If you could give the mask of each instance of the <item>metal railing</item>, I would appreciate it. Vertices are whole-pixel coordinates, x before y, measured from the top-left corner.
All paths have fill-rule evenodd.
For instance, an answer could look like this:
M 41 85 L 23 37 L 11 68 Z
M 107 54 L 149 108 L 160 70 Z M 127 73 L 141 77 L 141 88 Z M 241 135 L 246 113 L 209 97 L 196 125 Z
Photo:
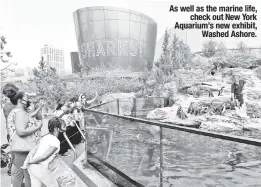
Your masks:
M 63 135 L 65 139 L 69 145 L 72 150 L 74 154 L 73 162 L 74 161 L 75 161 L 77 157 L 77 153 L 74 147 L 70 141 L 68 137 L 64 131 Z
M 74 124 L 77 128 L 79 132 L 74 133 L 74 134 L 69 137 L 67 135 L 65 131 L 63 134 L 63 135 L 65 139 L 65 141 L 66 141 L 73 152 L 74 155 L 73 160 L 74 162 L 77 158 L 77 153 L 73 145 L 70 140 L 70 138 L 80 133 L 80 134 L 85 142 L 86 141 L 87 141 L 85 137 L 85 136 L 80 128 L 77 124 L 77 123 L 74 122 Z M 48 133 L 45 134 L 41 136 L 44 136 L 48 134 Z M 64 141 L 61 142 L 61 143 L 62 144 Z
M 119 115 L 119 111 L 120 101 L 118 98 L 115 102 L 116 103 L 115 107 L 117 107 L 117 113 L 113 113 L 101 111 L 100 112 L 99 107 L 103 106 L 107 103 L 87 109 L 85 109 L 85 112 L 93 114 L 108 116 L 113 117 L 116 119 L 121 119 L 126 120 L 130 122 L 142 123 L 151 126 L 155 126 L 159 127 L 159 132 L 160 136 L 159 140 L 159 145 L 160 147 L 159 152 L 160 161 L 159 159 L 160 165 L 160 186 L 162 187 L 163 185 L 163 166 L 164 162 L 163 151 L 163 128 L 168 129 L 170 129 L 199 135 L 218 139 L 223 140 L 228 140 L 228 141 L 257 146 L 261 146 L 261 140 L 246 137 L 242 137 L 238 136 L 225 134 L 221 133 L 211 132 L 204 130 L 192 128 L 170 124 L 160 122 L 152 121 L 136 117 Z M 107 155 L 107 160 L 108 158 L 108 153 Z M 87 153 L 86 151 L 86 155 L 87 157 Z
M 240 143 L 242 143 L 257 146 L 261 146 L 261 140 L 250 138 L 224 134 L 220 133 L 211 132 L 203 130 L 192 128 L 175 125 L 171 124 L 171 125 L 166 123 L 158 122 L 147 120 L 140 118 L 135 117 L 123 116 L 115 114 L 111 114 L 106 112 L 102 112 L 89 109 L 85 109 L 85 111 L 91 112 L 99 114 L 107 115 L 119 118 L 137 122 L 144 123 L 161 127 L 177 130 L 190 133 L 201 135 L 210 137 L 215 138 L 232 141 Z

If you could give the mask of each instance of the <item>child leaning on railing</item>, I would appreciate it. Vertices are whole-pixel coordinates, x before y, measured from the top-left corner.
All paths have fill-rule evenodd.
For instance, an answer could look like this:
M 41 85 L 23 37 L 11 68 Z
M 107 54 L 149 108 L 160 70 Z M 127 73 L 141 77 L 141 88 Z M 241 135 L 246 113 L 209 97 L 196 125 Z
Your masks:
M 36 187 L 41 187 L 42 184 L 46 185 L 44 186 L 49 186 L 58 187 L 58 183 L 49 169 L 49 164 L 55 157 L 59 151 L 60 149 L 60 142 L 57 138 L 60 132 L 65 132 L 66 128 L 65 122 L 61 119 L 57 117 L 55 117 L 50 120 L 49 121 L 48 126 L 49 134 L 45 135 L 40 141 L 40 143 L 30 151 L 25 161 L 23 166 L 20 168 L 25 169 L 29 168 L 28 169 L 28 171 L 30 175 L 31 182 L 31 186 Z

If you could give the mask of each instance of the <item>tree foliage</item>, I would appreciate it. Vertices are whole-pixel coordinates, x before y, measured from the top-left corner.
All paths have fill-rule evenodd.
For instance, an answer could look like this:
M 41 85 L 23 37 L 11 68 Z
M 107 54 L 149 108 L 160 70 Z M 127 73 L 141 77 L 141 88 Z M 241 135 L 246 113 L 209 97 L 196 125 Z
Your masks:
M 206 42 L 203 44 L 203 50 L 202 48 L 203 54 L 203 56 L 207 57 L 208 58 L 209 58 L 215 55 L 217 50 L 218 44 L 217 42 L 213 40 L 210 40 Z
M 156 63 L 155 61 L 155 66 L 157 69 L 161 69 L 165 74 L 170 74 L 168 73 L 172 70 L 171 69 L 170 52 L 169 41 L 170 34 L 168 32 L 166 28 L 165 32 L 162 48 L 162 54 L 161 54 L 159 59 Z
M 174 49 L 174 47 L 172 47 L 171 55 L 172 54 L 176 53 L 176 55 L 175 59 L 172 59 L 172 62 L 174 70 L 180 69 L 184 67 L 190 63 L 192 58 L 192 54 L 190 49 L 188 45 L 183 42 L 183 40 L 178 39 L 177 45 Z
M 227 48 L 223 42 L 221 42 L 217 44 L 217 50 L 216 54 L 219 56 L 227 56 L 228 49 Z
M 44 61 L 43 57 L 42 57 L 39 63 L 39 64 L 38 68 L 34 68 L 33 70 L 33 74 L 34 76 L 32 80 L 35 84 L 36 85 L 38 94 L 41 98 L 50 103 L 54 103 L 58 102 L 61 98 L 66 96 L 66 91 L 65 93 L 64 87 L 61 81 L 60 80 L 55 68 L 49 67 L 48 67 Z
M 237 44 L 237 48 L 239 51 L 239 53 L 244 54 L 247 52 L 247 48 L 246 44 L 242 41 L 241 41 Z
M 88 65 L 81 65 L 80 63 L 80 68 L 82 70 L 78 73 L 79 77 L 83 78 L 87 78 L 90 74 L 91 70 L 91 67 Z
M 154 68 L 150 71 L 146 73 L 143 80 L 143 89 L 141 92 L 143 96 L 150 95 L 157 96 L 172 97 L 175 92 L 176 94 L 176 83 L 174 82 L 175 78 L 175 70 L 182 69 L 186 67 L 191 62 L 192 58 L 192 54 L 188 45 L 185 44 L 182 39 L 178 38 L 175 33 L 172 37 L 166 29 L 162 46 L 162 52 L 160 56 L 159 60 L 154 63 Z
M 2 80 L 6 78 L 7 78 L 8 71 L 9 72 L 14 72 L 14 68 L 13 70 L 12 66 L 15 65 L 17 64 L 13 62 L 11 60 L 12 55 L 10 51 L 5 50 L 5 49 L 7 42 L 5 37 L 4 36 L 0 36 L 0 51 L 1 67 L 1 78 Z
M 163 73 L 163 74 L 168 76 L 172 75 L 174 70 L 179 69 L 184 67 L 191 62 L 192 56 L 191 51 L 188 45 L 187 45 L 180 39 L 174 34 L 171 41 L 170 40 L 170 34 L 169 34 L 166 29 L 165 33 L 162 48 L 162 53 L 159 60 L 155 63 L 155 67 L 160 70 L 154 71 L 157 73 Z

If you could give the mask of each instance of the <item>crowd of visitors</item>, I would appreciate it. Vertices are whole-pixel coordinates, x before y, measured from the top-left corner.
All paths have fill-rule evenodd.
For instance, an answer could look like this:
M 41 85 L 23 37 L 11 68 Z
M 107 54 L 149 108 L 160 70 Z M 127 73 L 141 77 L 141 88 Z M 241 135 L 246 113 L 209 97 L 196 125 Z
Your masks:
M 78 144 L 82 142 L 82 136 L 80 131 L 84 131 L 84 122 L 85 124 L 83 109 L 89 106 L 97 99 L 98 95 L 97 92 L 94 99 L 88 101 L 82 93 L 79 97 L 74 97 L 66 101 L 60 101 L 57 105 L 56 109 L 54 113 L 54 117 L 49 120 L 48 125 L 48 134 L 44 135 L 41 134 L 41 129 L 43 125 L 42 119 L 42 109 L 44 105 L 42 100 L 37 103 L 29 101 L 27 94 L 19 90 L 14 84 L 8 83 L 3 88 L 3 94 L 10 100 L 3 106 L 3 111 L 6 121 L 7 137 L 10 147 L 12 158 L 9 168 L 9 172 L 11 176 L 11 183 L 13 187 L 21 187 L 23 183 L 25 187 L 39 187 L 43 184 L 46 186 L 51 186 L 55 187 L 59 185 L 47 167 L 57 154 L 66 156 L 70 147 L 63 134 L 65 133 L 73 145 Z
M 42 119 L 42 108 L 44 107 L 43 100 L 36 103 L 29 100 L 27 94 L 19 90 L 14 84 L 8 83 L 3 88 L 3 94 L 10 100 L 3 106 L 3 112 L 6 119 L 7 139 L 9 143 L 12 157 L 12 161 L 9 167 L 9 172 L 11 175 L 11 183 L 13 187 L 21 187 L 23 182 L 25 187 L 39 187 L 43 184 L 46 186 L 51 186 L 56 187 L 58 184 L 54 177 L 48 169 L 48 165 L 54 158 L 58 154 L 66 156 L 70 147 L 69 143 L 65 139 L 64 133 L 66 134 L 72 144 L 76 145 L 82 142 L 82 136 L 85 124 L 85 121 L 83 109 L 89 107 L 96 99 L 97 101 L 98 93 L 92 100 L 87 100 L 85 96 L 82 94 L 63 101 L 62 100 L 58 103 L 54 112 L 54 117 L 49 120 L 48 125 L 48 129 L 49 133 L 43 136 L 41 133 L 41 129 L 43 125 Z M 233 76 L 233 82 L 231 86 L 231 100 L 235 105 L 237 110 L 241 110 L 246 114 L 246 105 L 244 101 L 244 89 L 245 81 L 240 80 L 238 76 Z M 106 139 L 109 139 L 110 134 L 102 132 Z M 107 121 L 105 117 L 102 122 L 106 126 Z

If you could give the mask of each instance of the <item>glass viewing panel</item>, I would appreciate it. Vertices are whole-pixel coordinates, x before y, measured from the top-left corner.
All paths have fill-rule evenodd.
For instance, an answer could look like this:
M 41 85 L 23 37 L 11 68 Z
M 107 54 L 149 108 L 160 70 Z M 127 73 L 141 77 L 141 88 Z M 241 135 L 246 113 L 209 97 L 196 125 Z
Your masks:
M 118 107 L 117 100 L 111 100 L 113 101 L 109 101 L 96 106 L 90 109 L 96 111 L 104 112 L 112 114 L 118 114 Z M 86 112 L 85 116 L 89 116 L 91 114 L 87 113 Z
M 165 103 L 165 99 L 163 98 L 150 97 L 146 98 L 122 98 L 117 100 L 113 100 L 103 104 L 96 106 L 90 109 L 92 110 L 110 113 L 111 114 L 117 114 L 125 116 L 141 117 L 145 118 L 147 116 L 148 112 L 156 108 L 160 108 L 164 107 Z
M 164 186 L 172 186 L 179 187 L 194 186 L 198 187 L 213 186 L 235 187 L 244 186 L 261 186 L 261 182 L 260 178 L 261 174 L 261 147 L 248 145 L 240 143 L 208 137 L 200 135 L 164 128 L 163 129 L 163 161 L 164 169 L 163 173 L 164 181 Z
M 160 181 L 163 187 L 188 187 L 225 186 L 223 187 L 257 186 L 261 186 L 261 147 L 244 144 L 231 141 L 218 139 L 167 128 L 162 128 L 162 140 L 160 137 L 160 127 L 157 126 L 112 116 L 99 114 L 94 112 L 86 112 L 85 116 L 89 116 L 87 122 L 88 146 L 89 151 L 132 179 L 145 186 L 160 186 Z M 147 113 L 153 109 L 163 107 L 166 103 L 164 98 L 127 98 L 112 101 L 94 108 L 92 110 L 128 116 L 141 117 L 146 117 Z M 162 170 L 160 170 L 160 152 L 162 163 Z
M 159 127 L 155 126 L 151 126 L 146 124 L 123 119 L 107 115 L 98 114 L 93 112 L 86 112 L 89 116 L 92 115 L 94 119 L 89 119 L 86 126 L 88 147 L 88 151 L 100 159 L 108 163 L 113 167 L 122 172 L 135 181 L 145 186 L 159 186 L 159 177 L 160 173 L 159 164 L 159 148 L 160 146 Z
M 165 99 L 163 98 L 152 97 L 148 97 L 146 98 L 135 98 L 134 103 L 133 116 L 136 117 L 140 117 L 145 118 L 149 112 L 149 111 L 153 110 L 157 108 L 161 108 L 164 107 L 165 103 Z

